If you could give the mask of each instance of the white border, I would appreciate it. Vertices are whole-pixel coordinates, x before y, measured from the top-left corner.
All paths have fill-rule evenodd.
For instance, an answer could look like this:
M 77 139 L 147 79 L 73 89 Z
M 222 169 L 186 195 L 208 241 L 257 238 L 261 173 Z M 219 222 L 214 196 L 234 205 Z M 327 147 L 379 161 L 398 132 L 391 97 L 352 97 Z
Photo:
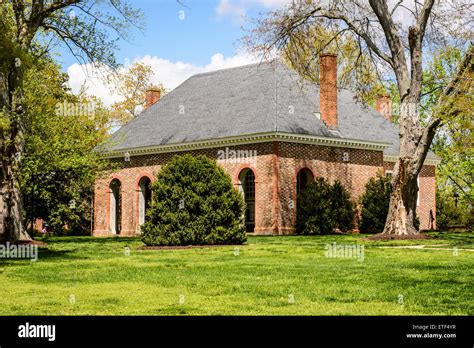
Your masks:
M 431 159 L 425 158 L 424 165 L 434 165 L 436 166 L 440 164 L 441 160 L 442 159 L 430 158 Z M 384 159 L 383 157 L 384 162 L 397 162 L 399 156 L 393 155 L 384 155 Z

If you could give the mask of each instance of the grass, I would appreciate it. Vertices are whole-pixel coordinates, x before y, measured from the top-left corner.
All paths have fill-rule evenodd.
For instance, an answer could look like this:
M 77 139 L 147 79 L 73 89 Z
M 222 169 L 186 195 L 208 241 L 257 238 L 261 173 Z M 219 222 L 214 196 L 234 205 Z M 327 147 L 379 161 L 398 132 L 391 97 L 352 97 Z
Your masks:
M 263 237 L 249 237 L 246 245 L 240 246 L 238 256 L 233 247 L 174 250 L 138 250 L 142 243 L 136 238 L 55 237 L 47 239 L 48 247 L 40 248 L 38 261 L 0 259 L 0 315 L 470 315 L 474 314 L 474 252 L 463 249 L 474 249 L 474 235 L 458 233 L 432 233 L 434 239 L 413 241 L 363 241 L 363 235 Z M 364 244 L 364 261 L 353 258 L 325 258 L 325 244 Z M 424 249 L 390 248 L 386 246 L 426 245 Z M 126 247 L 130 247 L 130 255 L 126 256 Z M 459 252 L 452 253 L 455 246 Z M 428 249 L 442 248 L 447 250 Z

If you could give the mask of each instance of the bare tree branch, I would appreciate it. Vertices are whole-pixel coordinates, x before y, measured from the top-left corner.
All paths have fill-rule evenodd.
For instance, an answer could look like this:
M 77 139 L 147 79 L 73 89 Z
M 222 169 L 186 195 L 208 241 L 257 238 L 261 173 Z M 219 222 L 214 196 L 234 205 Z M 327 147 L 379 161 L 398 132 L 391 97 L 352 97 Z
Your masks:
M 386 1 L 369 0 L 370 5 L 378 19 L 383 30 L 392 55 L 392 66 L 397 77 L 401 100 L 403 100 L 409 91 L 410 82 L 404 49 L 395 24 L 389 12 Z

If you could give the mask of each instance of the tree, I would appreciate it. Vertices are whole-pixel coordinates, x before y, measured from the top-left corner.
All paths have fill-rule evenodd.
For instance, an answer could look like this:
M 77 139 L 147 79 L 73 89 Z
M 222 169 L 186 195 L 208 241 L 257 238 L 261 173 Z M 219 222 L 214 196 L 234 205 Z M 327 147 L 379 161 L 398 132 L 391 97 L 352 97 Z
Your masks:
M 289 39 L 288 43 L 283 49 L 283 58 L 288 65 L 294 69 L 304 78 L 315 83 L 319 84 L 319 52 L 338 54 L 339 73 L 338 74 L 338 85 L 342 88 L 346 88 L 360 91 L 360 98 L 366 103 L 375 107 L 375 102 L 378 95 L 386 93 L 384 87 L 379 81 L 376 71 L 373 66 L 373 62 L 367 54 L 360 50 L 356 40 L 340 28 L 327 28 L 321 25 L 317 25 L 306 30 L 296 31 Z
M 452 94 L 445 102 L 441 115 L 443 122 L 433 142 L 433 150 L 441 158 L 441 162 L 437 169 L 437 194 L 436 201 L 437 207 L 436 224 L 439 229 L 444 229 L 451 225 L 466 226 L 472 229 L 473 224 L 474 194 L 474 126 L 472 120 L 472 108 L 474 104 L 474 71 L 465 70 L 464 75 L 460 76 L 457 93 Z M 424 76 L 424 93 L 429 96 L 423 99 L 423 110 L 429 110 L 435 106 L 439 95 L 445 88 L 450 78 L 457 70 L 463 59 L 463 52 L 456 47 L 446 46 L 439 50 L 425 71 Z M 431 94 L 426 93 L 433 90 Z
M 28 129 L 28 107 L 24 99 L 24 82 L 26 73 L 36 59 L 48 55 L 55 40 L 69 48 L 79 61 L 116 66 L 113 52 L 116 47 L 115 39 L 111 39 L 107 30 L 111 30 L 121 38 L 127 38 L 127 31 L 130 25 L 140 25 L 141 14 L 121 0 L 110 0 L 98 2 L 93 0 L 36 0 L 32 1 L 10 0 L 2 3 L 0 10 L 0 59 L 0 104 L 1 116 L 0 141 L 1 147 L 0 152 L 3 175 L 2 191 L 5 204 L 3 215 L 5 233 L 0 236 L 0 241 L 15 241 L 29 238 L 23 226 L 23 203 L 20 188 L 20 176 L 25 148 L 25 136 Z
M 112 117 L 116 125 L 122 126 L 138 115 L 143 110 L 139 107 L 145 107 L 146 91 L 151 85 L 150 79 L 153 74 L 152 68 L 140 62 L 137 62 L 127 68 L 120 68 L 111 72 L 107 77 L 107 81 L 110 86 L 112 91 L 118 94 L 122 99 L 111 106 Z M 154 86 L 159 89 L 163 95 L 165 92 L 163 85 Z
M 143 242 L 148 245 L 196 245 L 219 244 L 242 244 L 246 239 L 244 220 L 245 204 L 242 195 L 233 187 L 232 180 L 214 160 L 202 155 L 196 156 L 189 155 L 175 156 L 157 175 L 156 180 L 152 184 L 152 202 L 147 214 L 147 220 L 141 228 Z
M 21 182 L 21 189 L 27 221 L 31 224 L 38 217 L 48 222 L 51 231 L 57 234 L 68 232 L 79 234 L 90 233 L 92 189 L 97 173 L 105 169 L 108 163 L 92 150 L 108 136 L 109 123 L 109 114 L 98 99 L 81 94 L 78 96 L 72 95 L 66 86 L 67 75 L 60 72 L 59 67 L 53 62 L 43 60 L 27 71 L 25 78 L 24 93 L 25 103 L 28 107 L 28 130 L 25 136 L 25 154 L 22 161 Z
M 474 125 L 472 121 L 472 108 L 474 104 L 474 72 L 467 70 L 464 75 L 460 76 L 460 81 L 458 85 L 458 93 L 453 93 L 443 106 L 443 111 L 440 116 L 444 121 L 434 140 L 433 150 L 442 160 L 437 169 L 437 177 L 438 187 L 453 186 L 453 190 L 458 194 L 461 202 L 473 204 L 474 200 Z M 434 91 L 429 97 L 424 100 L 423 109 L 429 110 L 436 104 L 437 96 L 447 85 L 449 78 L 462 62 L 463 52 L 456 47 L 448 46 L 439 51 L 426 70 L 424 77 L 426 91 Z
M 472 16 L 473 3 L 467 2 L 435 3 L 435 0 L 427 0 L 422 3 L 415 1 L 411 7 L 402 0 L 396 2 L 390 9 L 387 2 L 375 0 L 349 2 L 340 0 L 324 1 L 299 0 L 292 3 L 286 11 L 272 12 L 258 21 L 257 26 L 247 38 L 247 43 L 254 49 L 268 55 L 277 50 L 283 50 L 297 33 L 307 32 L 316 26 L 323 26 L 330 29 L 339 28 L 351 35 L 358 44 L 360 51 L 371 57 L 381 83 L 390 78 L 396 81 L 400 103 L 399 127 L 400 143 L 400 153 L 394 169 L 392 184 L 392 192 L 388 214 L 383 233 L 388 236 L 392 235 L 403 236 L 417 233 L 415 226 L 416 213 L 417 179 L 437 129 L 441 125 L 440 107 L 448 97 L 457 92 L 460 81 L 458 77 L 463 75 L 465 71 L 472 70 L 474 48 L 470 48 L 451 83 L 443 90 L 430 117 L 422 122 L 419 109 L 423 86 L 423 54 L 436 45 L 441 46 L 451 42 L 466 46 L 466 39 L 470 34 L 468 22 Z M 400 14 L 411 21 L 408 28 L 395 19 Z

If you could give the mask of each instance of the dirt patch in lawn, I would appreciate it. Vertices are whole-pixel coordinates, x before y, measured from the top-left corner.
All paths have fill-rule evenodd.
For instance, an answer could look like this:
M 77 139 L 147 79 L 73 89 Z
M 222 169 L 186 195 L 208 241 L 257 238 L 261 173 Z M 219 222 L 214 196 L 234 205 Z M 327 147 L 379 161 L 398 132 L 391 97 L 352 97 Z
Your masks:
M 429 239 L 432 238 L 428 235 L 420 233 L 419 234 L 407 235 L 388 235 L 382 234 L 380 233 L 367 238 L 365 239 L 370 241 L 391 240 L 420 240 Z
M 187 245 L 185 246 L 142 246 L 137 249 L 140 250 L 173 250 L 190 249 L 209 248 L 230 247 L 240 247 L 244 245 Z
M 10 244 L 21 245 L 26 245 L 43 246 L 47 246 L 48 244 L 44 242 L 35 240 L 22 240 Z

